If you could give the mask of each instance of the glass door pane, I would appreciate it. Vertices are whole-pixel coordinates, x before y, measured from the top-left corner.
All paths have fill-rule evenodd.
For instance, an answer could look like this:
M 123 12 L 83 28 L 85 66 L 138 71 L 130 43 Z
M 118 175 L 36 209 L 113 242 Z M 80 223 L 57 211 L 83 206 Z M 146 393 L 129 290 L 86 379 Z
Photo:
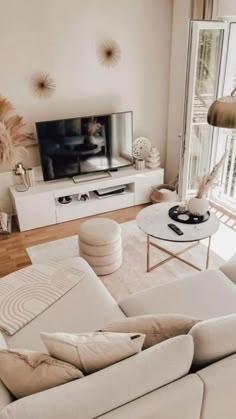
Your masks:
M 196 179 L 210 170 L 212 146 L 213 142 L 213 128 L 207 124 L 207 114 L 209 106 L 213 102 L 217 95 L 219 86 L 222 53 L 224 48 L 226 23 L 220 22 L 192 21 L 190 28 L 189 49 L 190 53 L 187 73 L 186 94 L 184 130 L 182 154 L 182 169 L 180 178 L 181 184 L 181 199 L 185 199 L 189 195 L 196 193 Z
M 215 160 L 219 160 L 219 159 L 227 148 L 228 154 L 224 164 L 221 177 L 216 188 L 212 190 L 211 199 L 216 201 L 223 206 L 227 207 L 232 210 L 236 210 L 236 131 L 227 129 L 218 129 L 216 134 L 215 145 Z M 236 86 L 236 57 L 235 53 L 236 43 L 236 23 L 230 23 L 229 32 L 229 41 L 227 55 L 226 65 L 223 89 L 223 96 L 227 96 Z

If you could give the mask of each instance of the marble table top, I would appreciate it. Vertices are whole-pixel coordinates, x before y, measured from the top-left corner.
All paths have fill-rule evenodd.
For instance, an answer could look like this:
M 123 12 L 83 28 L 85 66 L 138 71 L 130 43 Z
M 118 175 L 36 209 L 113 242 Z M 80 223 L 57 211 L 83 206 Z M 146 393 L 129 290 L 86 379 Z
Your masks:
M 205 222 L 198 224 L 186 224 L 175 221 L 170 218 L 167 211 L 172 207 L 179 204 L 178 202 L 168 202 L 166 203 L 162 203 L 149 206 L 140 211 L 136 218 L 137 225 L 143 232 L 155 238 L 167 241 L 176 242 L 189 242 L 198 241 L 209 237 L 216 233 L 219 227 L 219 221 L 215 214 L 211 213 L 209 219 Z M 182 230 L 184 234 L 179 236 L 167 226 L 171 223 L 174 224 Z

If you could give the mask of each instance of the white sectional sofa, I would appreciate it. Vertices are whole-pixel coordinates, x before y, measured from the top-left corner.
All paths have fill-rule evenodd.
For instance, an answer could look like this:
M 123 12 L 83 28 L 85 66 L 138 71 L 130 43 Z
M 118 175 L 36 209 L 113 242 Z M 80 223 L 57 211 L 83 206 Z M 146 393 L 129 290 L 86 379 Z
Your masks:
M 0 381 L 0 419 L 90 419 L 95 418 L 118 419 L 236 419 L 236 347 L 230 356 L 225 357 L 200 370 L 191 369 L 195 350 L 193 337 L 189 334 L 170 339 L 143 351 L 136 355 L 82 379 L 14 401 L 5 386 Z M 89 266 L 83 259 L 77 257 L 62 261 L 64 265 L 78 267 L 84 271 L 85 277 L 70 291 L 29 324 L 12 336 L 4 336 L 9 348 L 44 349 L 39 335 L 41 331 L 86 332 L 102 328 L 114 321 L 125 317 L 150 313 L 183 313 L 203 320 L 236 313 L 236 258 L 218 270 L 209 270 L 174 282 L 165 286 L 159 286 L 131 295 L 118 304 L 109 293 Z

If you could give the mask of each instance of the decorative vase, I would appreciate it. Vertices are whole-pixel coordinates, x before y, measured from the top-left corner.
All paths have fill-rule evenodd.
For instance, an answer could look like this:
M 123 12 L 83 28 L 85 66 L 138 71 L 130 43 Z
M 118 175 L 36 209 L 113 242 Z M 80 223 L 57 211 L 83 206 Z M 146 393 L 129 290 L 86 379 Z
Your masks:
M 27 168 L 25 172 L 26 180 L 28 187 L 30 187 L 34 186 L 36 182 L 35 183 L 35 178 L 34 169 L 32 168 Z
M 24 192 L 28 190 L 29 188 L 26 178 L 26 171 L 21 162 L 18 162 L 13 170 L 14 175 L 19 176 L 20 179 L 22 183 L 18 184 L 15 185 L 15 189 L 19 192 Z
M 145 160 L 136 158 L 135 161 L 135 169 L 138 170 L 144 170 L 145 168 Z
M 207 212 L 209 208 L 209 204 L 207 198 L 203 197 L 202 198 L 192 197 L 188 202 L 187 207 L 189 212 L 194 215 L 200 216 L 204 216 Z
M 152 169 L 154 169 L 160 167 L 160 155 L 156 147 L 157 146 L 152 146 L 150 150 L 149 154 L 146 159 L 146 167 Z

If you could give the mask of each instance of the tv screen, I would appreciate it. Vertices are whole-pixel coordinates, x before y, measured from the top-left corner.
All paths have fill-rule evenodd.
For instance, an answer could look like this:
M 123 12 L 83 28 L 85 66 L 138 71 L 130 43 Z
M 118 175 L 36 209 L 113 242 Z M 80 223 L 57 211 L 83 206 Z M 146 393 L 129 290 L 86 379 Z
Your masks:
M 94 116 L 65 119 L 50 121 L 37 122 L 36 127 L 39 145 L 44 180 L 47 181 L 66 177 L 70 177 L 93 172 L 113 170 L 122 167 L 132 165 L 132 150 L 133 134 L 132 111 L 129 112 L 115 113 L 107 115 Z

